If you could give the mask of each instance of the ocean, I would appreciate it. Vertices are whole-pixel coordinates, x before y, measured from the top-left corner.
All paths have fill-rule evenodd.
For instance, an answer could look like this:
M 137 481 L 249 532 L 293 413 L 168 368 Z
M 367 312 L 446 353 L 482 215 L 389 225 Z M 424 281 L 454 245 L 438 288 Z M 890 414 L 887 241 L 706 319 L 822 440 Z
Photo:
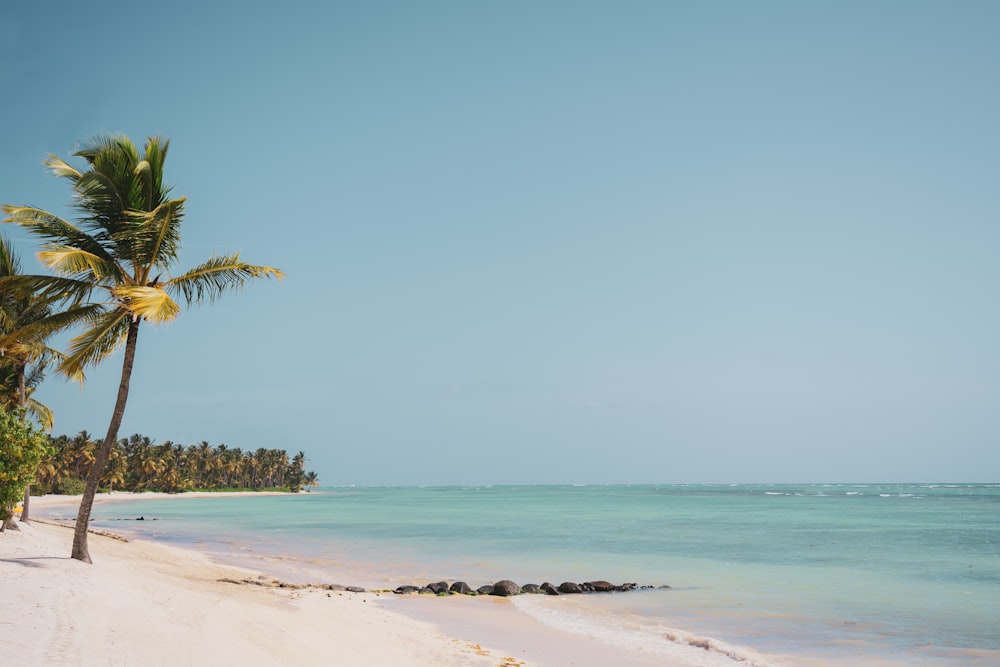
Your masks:
M 518 611 L 547 626 L 602 641 L 625 652 L 688 665 L 1000 665 L 1000 484 L 808 484 L 800 485 L 634 485 L 327 488 L 299 495 L 127 501 L 95 505 L 92 526 L 206 550 L 221 560 L 252 566 L 286 579 L 381 588 L 457 579 L 476 587 L 502 579 L 524 583 L 603 580 L 654 587 L 626 593 L 552 597 L 525 595 L 512 599 Z

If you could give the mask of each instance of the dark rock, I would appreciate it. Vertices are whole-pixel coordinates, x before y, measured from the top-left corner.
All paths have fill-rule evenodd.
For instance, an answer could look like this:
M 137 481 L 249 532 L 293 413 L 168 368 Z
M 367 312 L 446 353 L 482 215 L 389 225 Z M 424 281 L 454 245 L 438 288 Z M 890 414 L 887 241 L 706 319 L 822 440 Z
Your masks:
M 657 588 L 661 589 L 671 589 L 672 587 L 668 585 L 662 585 Z
M 419 592 L 420 588 L 410 585 L 404 585 L 396 588 L 393 592 L 396 594 L 410 594 Z
M 615 590 L 624 592 L 625 591 L 629 591 L 634 590 L 638 587 L 636 583 L 624 583 L 619 586 L 615 587 Z
M 487 585 L 482 586 L 478 588 L 476 592 L 481 595 L 488 595 L 492 594 L 494 588 L 493 585 Z
M 430 583 L 426 585 L 429 590 L 435 594 L 444 594 L 449 592 L 449 584 L 445 581 L 439 581 L 441 582 Z
M 578 594 L 584 592 L 580 585 L 573 582 L 564 582 L 558 587 L 558 591 L 563 594 Z
M 423 594 L 432 594 L 434 593 L 429 587 L 425 586 L 421 588 L 420 588 L 418 592 L 418 593 Z
M 507 597 L 517 595 L 520 593 L 520 587 L 514 582 L 510 580 L 502 580 L 495 583 L 492 591 L 490 595 Z
M 608 592 L 614 590 L 614 585 L 607 581 L 601 580 L 596 581 L 586 582 L 584 585 L 586 589 L 594 592 Z
M 450 586 L 449 590 L 454 593 L 459 594 L 467 595 L 473 593 L 473 591 L 467 583 L 463 581 L 456 581 Z
M 343 591 L 347 589 L 343 586 L 338 584 L 328 584 L 326 587 L 327 590 L 334 591 Z
M 537 594 L 541 592 L 539 585 L 529 583 L 522 586 L 520 591 L 525 594 Z
M 543 592 L 549 595 L 559 595 L 559 591 L 554 585 L 549 582 L 545 582 L 539 587 Z
M 354 586 L 347 586 L 345 589 L 346 591 L 351 592 L 358 593 L 362 593 L 366 591 L 366 589 L 362 587 Z

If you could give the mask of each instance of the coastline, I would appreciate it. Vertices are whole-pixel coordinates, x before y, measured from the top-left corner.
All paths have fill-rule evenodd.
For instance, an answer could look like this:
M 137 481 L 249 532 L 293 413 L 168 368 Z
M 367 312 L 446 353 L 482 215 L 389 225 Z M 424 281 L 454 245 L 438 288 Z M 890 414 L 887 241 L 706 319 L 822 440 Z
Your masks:
M 705 651 L 692 649 L 690 659 L 664 661 L 662 656 L 631 653 L 603 641 L 545 625 L 518 610 L 510 598 L 399 596 L 388 593 L 354 593 L 239 585 L 218 581 L 270 578 L 281 573 L 197 550 L 153 541 L 123 530 L 128 542 L 100 530 L 91 536 L 92 567 L 69 559 L 72 522 L 36 519 L 21 531 L 0 536 L 0 576 L 5 582 L 0 618 L 17 619 L 22 608 L 31 610 L 24 623 L 9 623 L 16 644 L 0 653 L 20 665 L 121 664 L 121 656 L 153 655 L 151 664 L 205 664 L 216 661 L 249 665 L 300 664 L 492 666 L 554 667 L 616 664 L 625 667 L 687 667 L 718 662 L 701 662 Z M 137 500 L 254 496 L 259 492 L 168 494 L 123 492 L 97 495 L 95 504 Z M 81 497 L 48 495 L 33 498 L 33 510 L 72 508 Z M 185 645 L 179 655 L 170 641 Z M 229 648 L 240 645 L 236 655 Z
M 390 664 L 425 665 L 531 665 L 470 640 L 445 635 L 436 626 L 386 609 L 375 603 L 379 594 L 237 586 L 219 579 L 257 577 L 259 572 L 215 563 L 196 551 L 140 540 L 122 541 L 95 533 L 90 543 L 95 564 L 87 565 L 68 558 L 73 531 L 58 525 L 34 522 L 0 536 L 0 578 L 5 593 L 0 598 L 0 613 L 6 641 L 1 653 L 4 664 L 38 666 L 130 664 L 140 657 L 143 665 L 238 664 L 261 667 L 280 664 L 315 665 L 343 664 L 380 666 Z
M 958 521 L 974 539 L 977 527 L 990 530 L 990 489 L 864 488 L 850 485 L 833 494 L 832 488 L 748 488 L 735 495 L 731 488 L 687 490 L 647 488 L 419 488 L 336 491 L 253 499 L 254 491 L 229 501 L 181 501 L 183 494 L 119 494 L 97 498 L 107 505 L 95 527 L 141 542 L 170 546 L 229 570 L 259 572 L 288 583 L 288 589 L 270 593 L 286 595 L 298 584 L 360 585 L 373 592 L 369 603 L 433 626 L 445 637 L 491 648 L 497 664 L 681 666 L 788 665 L 816 667 L 997 664 L 989 617 L 996 611 L 988 587 L 970 587 L 995 573 L 988 558 L 974 559 L 941 540 Z M 544 580 L 548 572 L 571 579 L 608 573 L 620 581 L 659 581 L 658 573 L 674 572 L 666 583 L 679 584 L 669 594 L 658 590 L 606 596 L 431 597 L 373 594 L 398 585 L 462 578 L 476 585 L 512 575 L 516 581 Z M 720 502 L 737 521 L 753 508 L 759 527 L 788 522 L 809 539 L 762 540 L 749 532 L 717 520 L 671 531 L 680 548 L 725 547 L 732 542 L 758 560 L 661 558 L 656 531 L 634 539 L 620 536 L 619 522 L 601 520 L 609 507 L 641 518 L 650 501 L 656 511 L 669 502 L 672 516 L 718 514 Z M 890 528 L 889 538 L 873 542 L 888 546 L 913 534 L 891 520 L 901 512 L 920 515 L 921 552 L 886 551 L 873 569 L 855 553 L 873 527 Z M 629 546 L 631 555 L 624 560 L 607 547 L 570 553 L 552 540 L 569 514 L 584 519 L 573 533 L 573 543 L 585 544 L 591 534 Z M 78 497 L 45 497 L 35 518 L 71 524 Z M 811 552 L 817 526 L 841 526 L 838 516 L 852 512 L 843 544 Z M 960 581 L 943 581 L 937 565 L 944 558 L 958 559 Z M 525 517 L 537 522 L 523 535 L 508 532 Z M 321 651 L 337 637 L 329 633 L 306 651 Z M 548 511 L 542 519 L 531 514 L 543 498 Z M 949 601 L 933 596 L 950 594 L 947 616 L 933 610 Z M 513 520 L 504 522 L 494 509 L 500 505 Z M 843 562 L 834 569 L 816 558 Z M 267 593 L 268 587 L 232 586 Z M 627 569 L 641 555 L 642 568 Z

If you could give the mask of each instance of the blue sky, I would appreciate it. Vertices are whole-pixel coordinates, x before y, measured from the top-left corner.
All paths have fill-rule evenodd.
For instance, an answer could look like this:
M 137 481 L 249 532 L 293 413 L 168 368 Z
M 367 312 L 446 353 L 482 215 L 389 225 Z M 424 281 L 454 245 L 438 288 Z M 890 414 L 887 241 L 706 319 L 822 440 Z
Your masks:
M 173 325 L 144 329 L 122 436 L 138 431 L 161 441 L 304 450 L 325 484 L 877 481 L 998 481 L 1000 419 L 1000 261 L 1000 91 L 999 5 L 991 2 L 350 2 L 214 3 L 179 0 L 170 4 L 26 2 L 0 9 L 0 202 L 37 205 L 70 216 L 68 185 L 47 174 L 40 163 L 98 132 L 171 137 L 167 173 L 176 194 L 188 196 L 181 269 L 228 250 L 288 272 L 282 283 L 256 284 L 211 306 L 185 311 Z M 37 395 L 56 411 L 56 433 L 105 433 L 120 373 L 120 354 L 90 375 L 83 390 L 52 376 Z M 35 271 L 33 239 L 6 224 L 29 270 Z

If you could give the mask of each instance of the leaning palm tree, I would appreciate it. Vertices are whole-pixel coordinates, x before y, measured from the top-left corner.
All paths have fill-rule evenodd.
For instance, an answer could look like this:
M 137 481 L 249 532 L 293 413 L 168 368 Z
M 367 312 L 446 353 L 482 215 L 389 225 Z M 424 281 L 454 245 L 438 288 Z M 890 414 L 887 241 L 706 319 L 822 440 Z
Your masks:
M 76 522 L 72 558 L 91 563 L 87 542 L 87 532 L 93 500 L 124 415 L 140 326 L 144 321 L 154 324 L 173 321 L 181 310 L 176 297 L 188 304 L 210 301 L 252 279 L 284 276 L 278 269 L 243 262 L 237 254 L 211 257 L 204 263 L 176 276 L 171 274 L 179 255 L 184 198 L 168 199 L 170 188 L 163 183 L 163 168 L 170 141 L 157 137 L 148 138 L 141 152 L 126 135 L 107 135 L 91 139 L 74 154 L 87 163 L 82 170 L 53 155 L 44 164 L 72 184 L 80 224 L 73 224 L 49 212 L 32 207 L 4 206 L 6 221 L 23 226 L 44 241 L 38 260 L 56 274 L 52 276 L 22 276 L 0 280 L 0 285 L 59 302 L 64 308 L 51 317 L 62 325 L 82 325 L 83 331 L 70 341 L 66 356 L 57 367 L 62 374 L 82 381 L 85 368 L 100 363 L 124 343 L 124 357 L 118 395 L 109 427 L 89 474 Z

